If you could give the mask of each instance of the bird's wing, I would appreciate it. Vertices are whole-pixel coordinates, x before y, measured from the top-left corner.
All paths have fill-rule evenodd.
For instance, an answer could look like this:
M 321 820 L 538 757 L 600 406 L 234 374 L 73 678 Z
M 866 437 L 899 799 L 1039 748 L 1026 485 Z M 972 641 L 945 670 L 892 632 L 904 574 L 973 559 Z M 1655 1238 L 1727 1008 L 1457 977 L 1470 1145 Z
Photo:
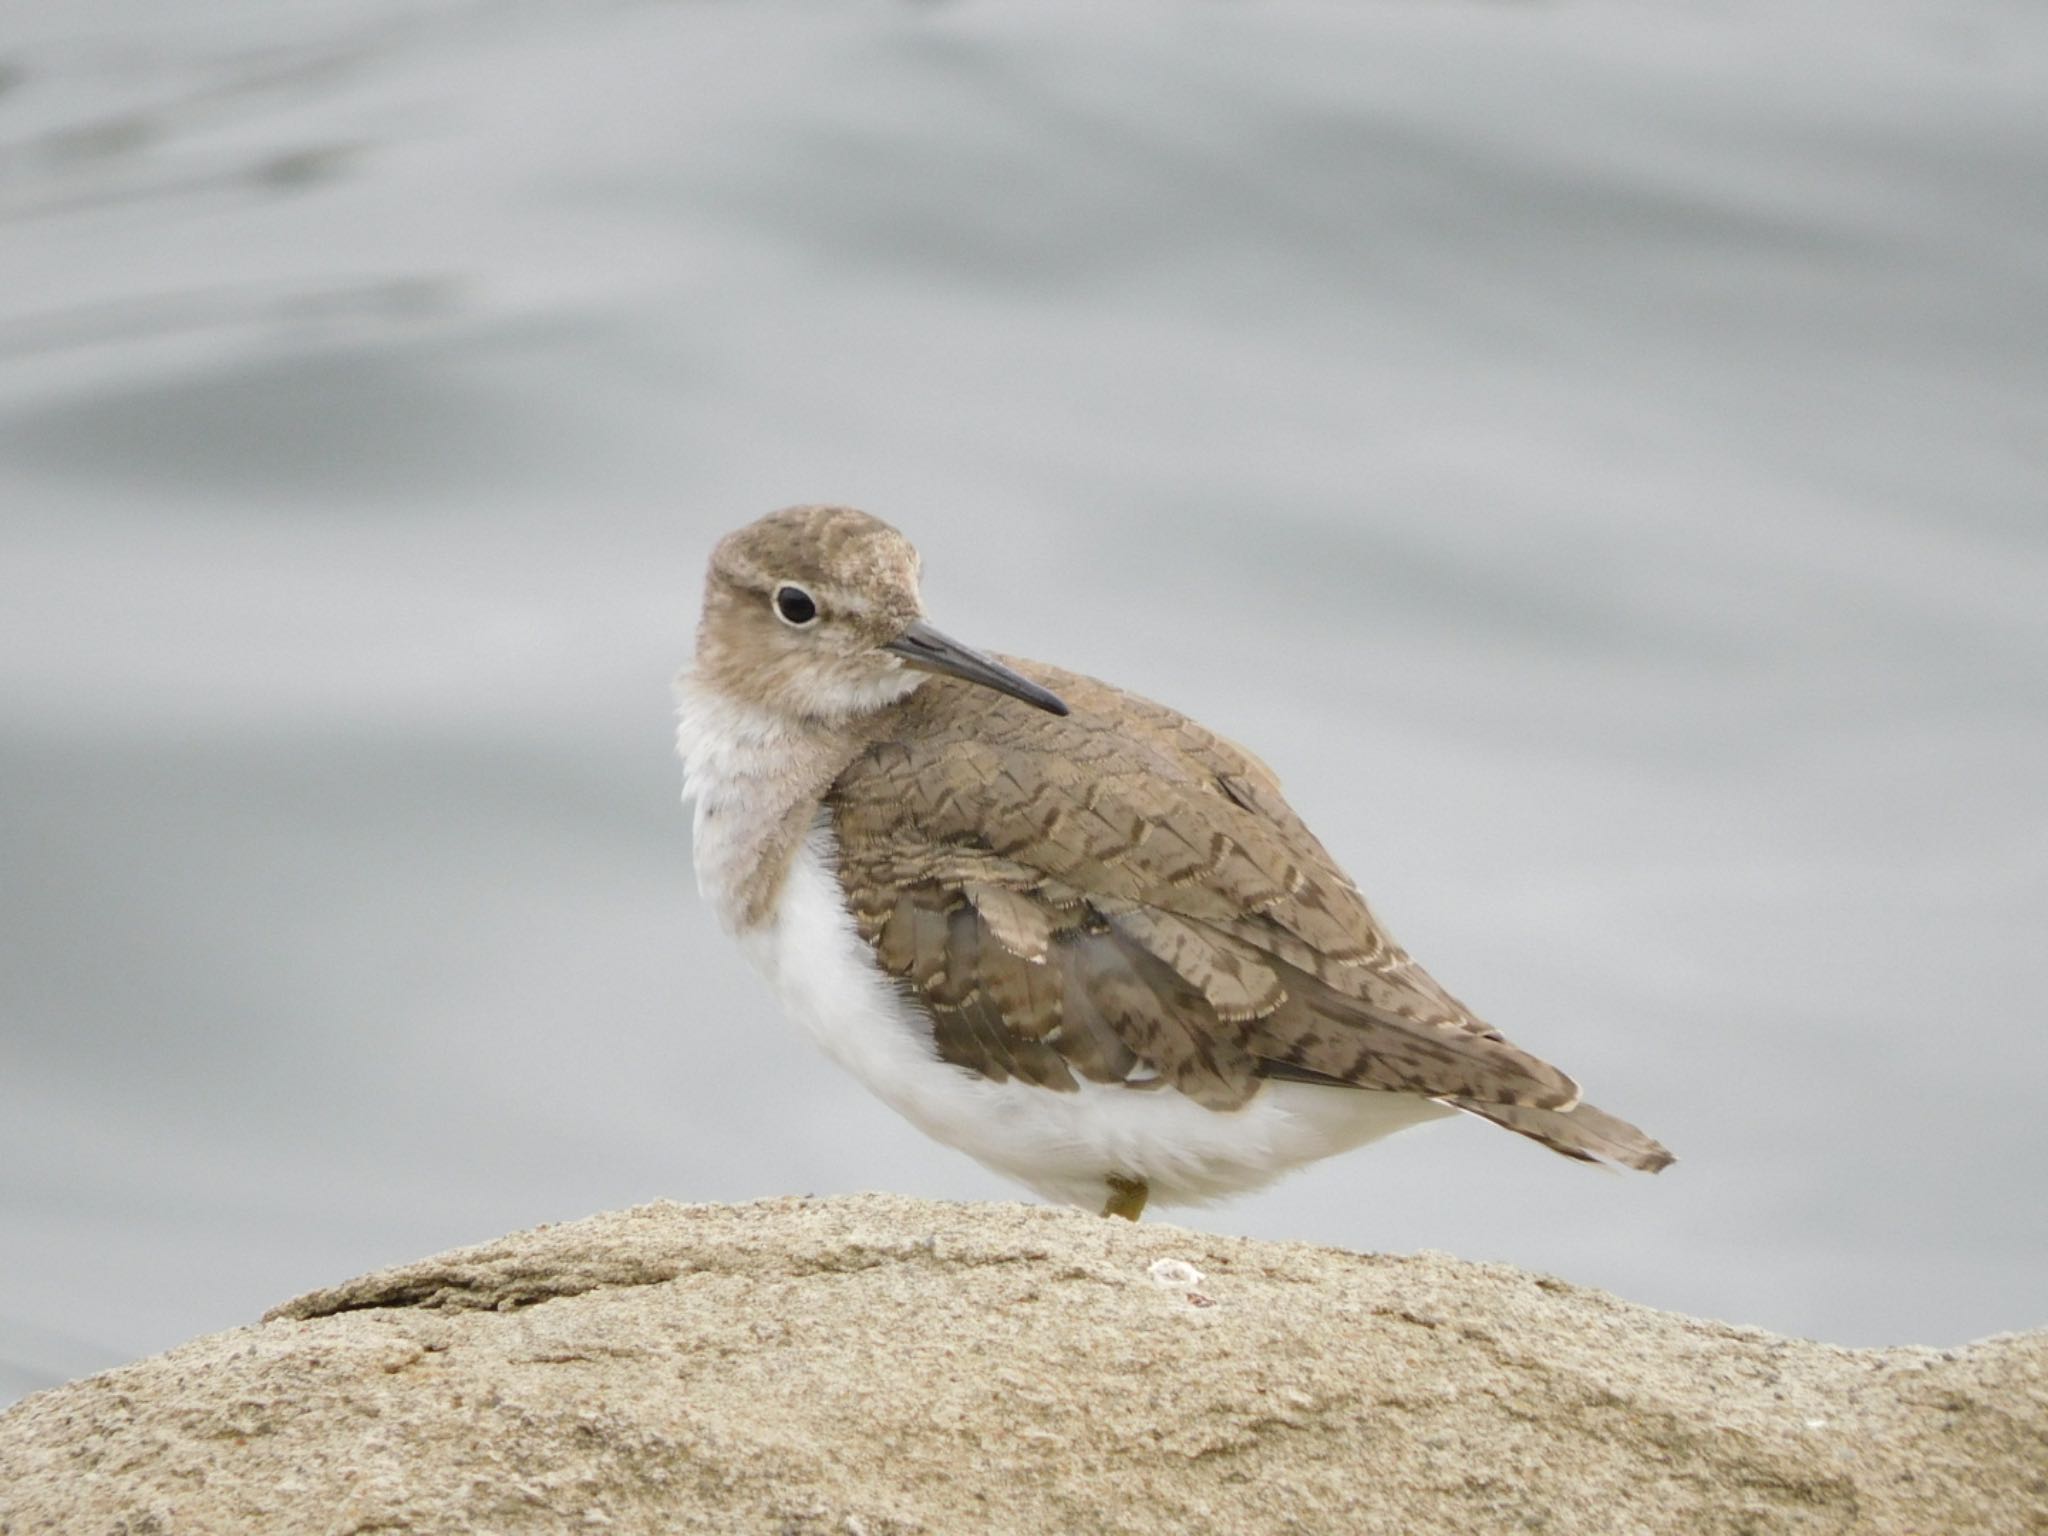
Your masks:
M 1078 1079 L 1168 1085 L 1216 1109 L 1243 1104 L 1264 1076 L 1290 1076 L 1443 1098 L 1482 1113 L 1486 1106 L 1569 1112 L 1579 1095 L 1565 1074 L 1511 1044 L 1458 1003 L 1386 935 L 1354 886 L 1286 804 L 1272 773 L 1247 752 L 1164 707 L 1055 668 L 1009 661 L 1065 698 L 1073 712 L 1063 719 L 945 678 L 927 682 L 839 778 L 827 796 L 848 903 L 881 964 L 925 1005 L 943 1058 L 987 1075 L 1070 1089 Z

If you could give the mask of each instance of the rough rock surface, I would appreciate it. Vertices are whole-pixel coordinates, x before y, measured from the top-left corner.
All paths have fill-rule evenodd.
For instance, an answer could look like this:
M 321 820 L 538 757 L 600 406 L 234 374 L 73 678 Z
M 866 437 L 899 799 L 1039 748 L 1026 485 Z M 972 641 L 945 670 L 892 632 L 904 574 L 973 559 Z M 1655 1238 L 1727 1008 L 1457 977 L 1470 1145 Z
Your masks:
M 2048 1333 L 2001 1337 L 1959 1351 L 1839 1349 L 1656 1312 L 1547 1278 L 1435 1256 L 1387 1257 L 1242 1240 L 1039 1207 L 949 1205 L 863 1196 L 730 1207 L 657 1205 L 528 1232 L 359 1279 L 282 1305 L 265 1320 L 27 1400 L 0 1418 L 0 1532 L 127 1536 L 262 1532 L 1195 1532 L 1484 1533 L 2040 1532 L 2048 1523 Z

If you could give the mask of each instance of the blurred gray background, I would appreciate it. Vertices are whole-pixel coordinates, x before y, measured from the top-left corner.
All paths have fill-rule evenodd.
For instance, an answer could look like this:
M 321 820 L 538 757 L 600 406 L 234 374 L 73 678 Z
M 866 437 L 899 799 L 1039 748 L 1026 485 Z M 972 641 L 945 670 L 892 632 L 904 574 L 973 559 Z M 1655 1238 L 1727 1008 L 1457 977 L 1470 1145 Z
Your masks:
M 718 534 L 784 502 L 844 499 L 896 520 L 923 548 L 933 618 L 971 641 L 1097 673 L 1186 709 L 1259 750 L 1409 947 L 1452 988 L 1685 1158 L 1660 1179 L 1600 1177 L 1473 1121 L 1429 1127 L 1184 1222 L 1275 1238 L 1515 1261 L 1655 1304 L 1848 1343 L 1938 1343 L 2048 1321 L 2048 939 L 2048 9 L 2018 0 L 811 4 L 196 0 L 12 0 L 0 27 L 0 1397 L 154 1350 L 361 1269 L 624 1203 L 880 1188 L 955 1199 L 1011 1198 L 1003 1183 L 902 1125 L 786 1026 L 695 897 L 667 687 L 690 648 L 702 562 Z

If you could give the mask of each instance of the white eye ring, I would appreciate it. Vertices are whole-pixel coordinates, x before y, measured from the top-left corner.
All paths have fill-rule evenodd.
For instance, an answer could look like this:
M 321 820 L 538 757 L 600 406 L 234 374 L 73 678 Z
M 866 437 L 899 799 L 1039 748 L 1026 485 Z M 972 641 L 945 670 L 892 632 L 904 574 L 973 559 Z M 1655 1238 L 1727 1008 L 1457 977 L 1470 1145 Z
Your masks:
M 784 582 L 776 585 L 771 591 L 770 605 L 779 620 L 793 628 L 806 628 L 818 622 L 819 610 L 816 601 L 806 589 L 793 583 Z

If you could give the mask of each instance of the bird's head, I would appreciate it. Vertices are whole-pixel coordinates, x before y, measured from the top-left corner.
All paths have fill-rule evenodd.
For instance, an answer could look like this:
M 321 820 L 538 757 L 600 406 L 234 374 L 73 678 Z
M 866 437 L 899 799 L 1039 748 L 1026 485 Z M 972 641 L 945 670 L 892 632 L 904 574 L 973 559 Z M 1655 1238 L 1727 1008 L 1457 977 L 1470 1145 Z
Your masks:
M 919 592 L 920 559 L 913 545 L 889 523 L 845 506 L 798 506 L 775 512 L 728 535 L 715 547 L 708 572 L 694 674 L 698 683 L 748 705 L 783 716 L 827 723 L 846 721 L 897 703 L 932 673 L 955 676 L 1060 715 L 1068 711 L 1056 696 L 1011 669 L 939 632 L 926 622 Z

